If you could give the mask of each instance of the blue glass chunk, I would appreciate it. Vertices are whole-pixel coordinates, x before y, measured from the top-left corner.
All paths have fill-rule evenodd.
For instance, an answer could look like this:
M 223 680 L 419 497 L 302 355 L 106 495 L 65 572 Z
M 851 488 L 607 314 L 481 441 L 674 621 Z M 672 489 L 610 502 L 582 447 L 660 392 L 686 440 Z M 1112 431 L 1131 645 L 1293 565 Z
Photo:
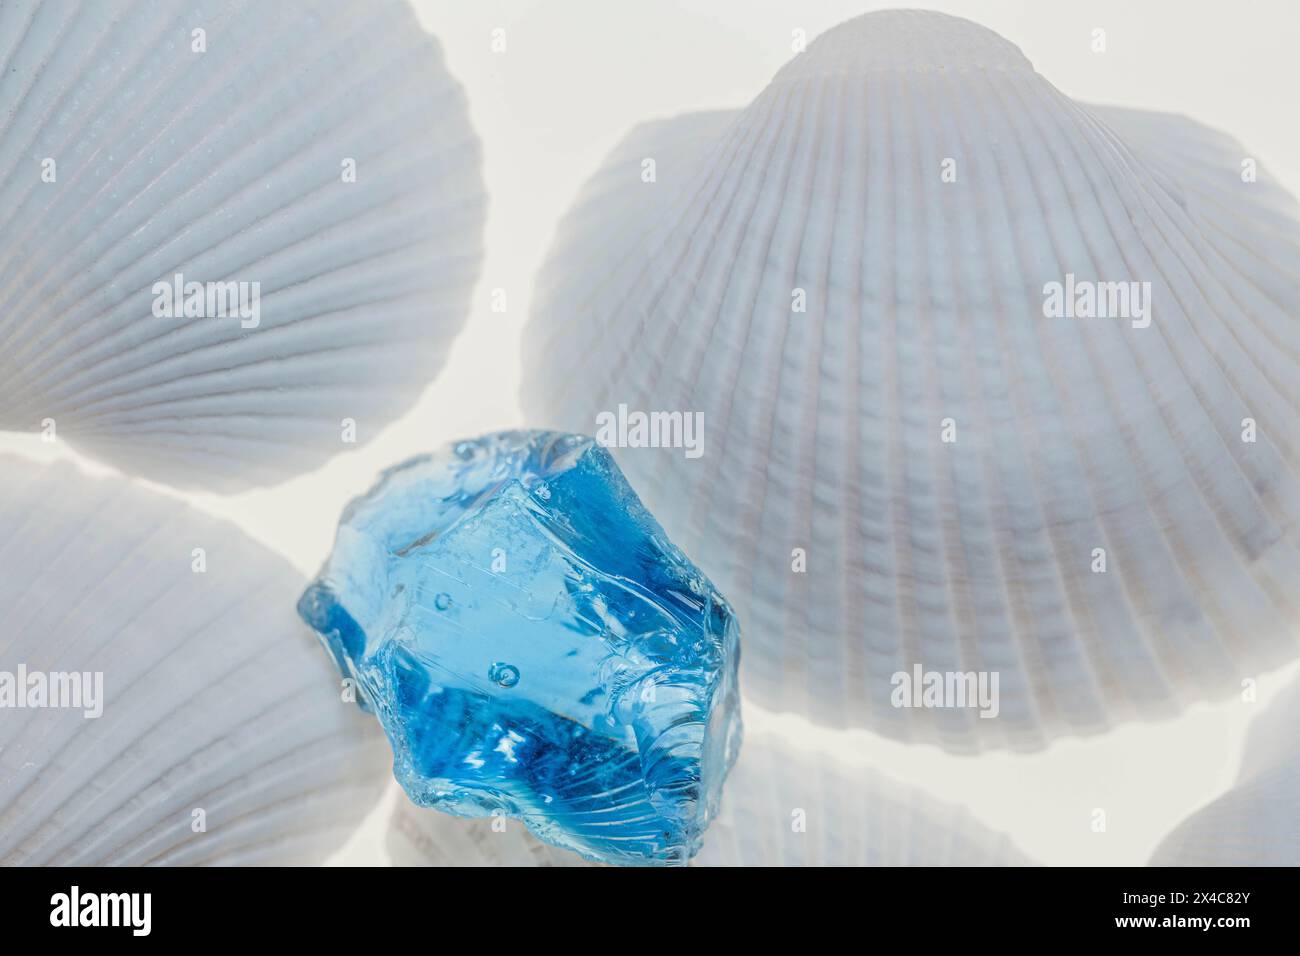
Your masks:
M 519 818 L 537 837 L 602 862 L 684 864 L 698 849 L 740 745 L 738 622 L 722 595 L 670 541 L 636 495 L 607 451 L 584 436 L 535 431 L 498 433 L 389 468 L 370 492 L 349 504 L 341 520 L 332 555 L 297 607 L 356 686 L 360 706 L 378 715 L 394 750 L 394 774 L 415 803 L 464 816 L 500 813 Z

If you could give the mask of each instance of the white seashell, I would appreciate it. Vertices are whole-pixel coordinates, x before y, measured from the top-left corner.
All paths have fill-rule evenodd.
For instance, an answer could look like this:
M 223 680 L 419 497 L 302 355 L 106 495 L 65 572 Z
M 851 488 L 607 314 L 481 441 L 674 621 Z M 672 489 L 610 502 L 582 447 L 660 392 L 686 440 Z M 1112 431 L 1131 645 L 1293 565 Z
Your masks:
M 1300 724 L 1300 681 L 1296 681 L 1252 723 L 1236 784 L 1229 791 L 1185 820 L 1163 839 L 1149 862 L 1156 866 L 1300 866 L 1300 744 L 1295 733 Z
M 595 433 L 605 412 L 703 413 L 702 456 L 675 449 L 618 448 L 616 455 L 639 494 L 736 607 L 743 621 L 745 694 L 765 707 L 957 750 L 1037 748 L 1058 735 L 1096 733 L 1124 720 L 1172 715 L 1188 702 L 1230 693 L 1242 678 L 1297 654 L 1300 504 L 1300 226 L 1295 203 L 1267 179 L 1243 182 L 1240 146 L 1185 119 L 1079 105 L 1049 85 L 1010 43 L 972 23 L 928 12 L 868 14 L 832 30 L 786 66 L 746 110 L 642 126 L 594 177 L 559 230 L 525 335 L 524 407 L 533 423 Z M 999 678 L 999 719 L 981 719 L 976 710 L 893 707 L 891 678 L 918 665 L 930 672 L 995 672 Z M 1047 318 L 1045 287 L 1070 275 L 1091 282 L 1151 282 L 1150 318 Z M 656 157 L 657 182 L 642 182 L 641 157 Z M 1254 421 L 1256 442 L 1243 442 L 1245 419 Z
M 0 693 L 0 865 L 317 863 L 338 849 L 381 795 L 392 758 L 376 726 L 342 697 L 330 659 L 297 621 L 292 603 L 305 582 L 286 562 L 226 524 L 122 479 L 90 479 L 68 463 L 45 467 L 6 455 L 0 459 L 0 481 L 6 489 L 0 508 L 0 673 L 87 673 L 101 717 L 86 717 L 86 707 L 17 708 Z M 93 673 L 102 672 L 102 695 L 95 691 Z
M 471 819 L 459 818 L 415 805 L 403 794 L 398 794 L 390 819 L 386 842 L 390 861 L 397 866 L 513 867 L 521 866 L 568 867 L 598 866 L 576 854 L 545 843 L 532 836 L 520 822 L 502 817 Z
M 832 757 L 816 755 L 773 732 L 747 732 L 741 756 L 727 781 L 720 816 L 709 829 L 695 865 L 739 866 L 816 865 L 834 866 L 969 865 L 1025 865 L 1032 863 L 1005 836 L 986 829 L 962 808 L 935 799 L 923 791 L 897 782 L 873 770 L 852 767 Z M 516 821 L 489 818 L 465 820 L 424 810 L 399 798 L 389 827 L 388 852 L 395 865 L 429 865 L 556 866 L 585 865 L 579 856 L 538 842 Z
M 361 443 L 410 406 L 437 372 L 465 317 L 478 270 L 485 203 L 478 148 L 461 89 L 446 71 L 439 45 L 421 30 L 407 4 L 393 0 L 158 5 L 141 0 L 65 3 L 18 0 L 0 5 L 0 429 L 54 429 L 82 450 L 132 472 L 179 485 L 231 490 L 281 480 L 348 448 L 347 418 Z M 169 307 L 161 287 L 179 274 L 185 282 L 210 283 L 246 283 L 238 317 L 157 317 Z

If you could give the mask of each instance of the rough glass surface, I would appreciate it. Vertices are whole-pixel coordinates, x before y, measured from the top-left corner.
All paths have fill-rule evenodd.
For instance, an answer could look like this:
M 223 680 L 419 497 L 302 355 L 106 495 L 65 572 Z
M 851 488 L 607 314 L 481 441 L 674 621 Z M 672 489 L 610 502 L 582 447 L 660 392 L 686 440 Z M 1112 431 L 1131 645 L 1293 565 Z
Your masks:
M 462 442 L 387 470 L 369 493 L 349 504 L 342 517 L 333 553 L 299 602 L 299 613 L 318 632 L 345 676 L 355 679 L 359 704 L 378 715 L 394 749 L 394 773 L 413 802 L 466 817 L 503 813 L 521 819 L 538 837 L 593 859 L 615 863 L 684 863 L 697 851 L 740 745 L 738 622 L 724 598 L 673 544 L 637 498 L 608 452 L 586 437 L 549 432 L 507 432 Z

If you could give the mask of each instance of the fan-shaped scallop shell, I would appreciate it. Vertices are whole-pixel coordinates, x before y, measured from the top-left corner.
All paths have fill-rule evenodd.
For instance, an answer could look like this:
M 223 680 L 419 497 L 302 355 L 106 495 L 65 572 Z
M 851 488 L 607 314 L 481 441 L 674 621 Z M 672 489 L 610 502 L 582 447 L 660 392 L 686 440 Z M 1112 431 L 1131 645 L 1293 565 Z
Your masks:
M 792 60 L 746 110 L 651 124 L 634 132 L 590 183 L 556 236 L 526 333 L 523 407 L 536 424 L 593 432 L 605 411 L 703 413 L 702 456 L 661 448 L 615 451 L 640 495 L 736 606 L 745 624 L 743 687 L 762 706 L 960 750 L 1007 746 L 1030 750 L 1059 735 L 1098 732 L 1122 720 L 1170 715 L 1188 702 L 1222 694 L 1297 653 L 1300 495 L 1300 230 L 1296 204 L 1231 140 L 1182 118 L 1079 105 L 1051 86 L 1010 43 L 974 24 L 935 13 L 896 12 L 867 15 L 833 29 Z M 893 678 L 919 664 L 926 672 L 997 672 L 1001 714 L 986 721 L 972 708 L 897 708 Z M 1076 282 L 1151 283 L 1146 327 L 1136 298 L 1118 318 L 1052 318 L 1049 289 Z
M 332 664 L 294 615 L 292 599 L 305 582 L 286 562 L 227 525 L 125 480 L 90 478 L 67 463 L 45 466 L 4 455 L 0 460 L 4 499 L 0 506 L 0 671 L 12 676 L 40 674 L 50 688 L 56 675 L 91 674 L 76 694 L 43 701 L 84 706 L 16 707 L 12 698 L 0 712 L 0 863 L 39 865 L 312 863 L 338 850 L 381 794 L 392 757 L 376 728 L 343 699 Z M 86 716 L 88 703 L 95 672 L 102 674 L 101 716 Z M 24 685 L 17 689 L 27 703 L 43 702 Z
M 924 791 L 893 780 L 873 770 L 851 766 L 829 756 L 808 752 L 775 732 L 748 733 L 738 763 L 729 776 L 719 817 L 706 832 L 703 848 L 693 862 L 698 865 L 949 866 L 1027 865 L 1031 862 L 1006 836 L 989 830 L 962 808 L 936 799 Z M 396 865 L 515 865 L 564 866 L 585 864 L 577 855 L 540 843 L 515 821 L 490 819 L 466 820 L 422 810 L 400 796 L 390 824 L 387 850 Z
M 47 3 L 13 0 L 0 6 L 0 428 L 48 431 L 111 463 L 161 481 L 229 490 L 283 479 L 371 436 L 410 405 L 435 374 L 465 316 L 479 266 L 484 200 L 477 145 L 460 88 L 447 72 L 437 42 L 423 33 L 405 2 L 344 0 L 157 4 L 134 0 Z M 182 317 L 155 284 L 175 284 L 177 275 L 203 289 L 201 316 Z M 242 314 L 217 318 L 206 311 L 235 306 L 236 285 L 208 300 L 215 283 L 243 283 Z

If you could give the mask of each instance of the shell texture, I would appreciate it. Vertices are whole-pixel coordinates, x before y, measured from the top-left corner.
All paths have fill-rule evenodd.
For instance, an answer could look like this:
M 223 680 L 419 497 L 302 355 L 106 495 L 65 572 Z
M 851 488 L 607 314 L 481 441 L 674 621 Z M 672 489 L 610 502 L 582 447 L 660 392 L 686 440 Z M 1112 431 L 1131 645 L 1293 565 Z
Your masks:
M 1300 866 L 1300 744 L 1295 733 L 1300 724 L 1300 680 L 1291 684 L 1277 701 L 1252 722 L 1236 784 L 1227 792 L 1185 820 L 1161 841 L 1149 863 L 1156 866 Z
M 694 864 L 708 866 L 941 866 L 1029 865 L 1033 863 L 1006 836 L 987 829 L 965 810 L 869 769 L 850 766 L 831 756 L 816 754 L 771 731 L 747 733 L 741 756 L 728 781 L 719 817 L 710 827 Z M 463 865 L 554 866 L 585 865 L 577 855 L 540 843 L 514 821 L 466 820 L 430 813 L 400 798 L 390 821 L 388 853 L 396 865 Z
M 790 62 L 746 109 L 639 126 L 588 184 L 559 230 L 543 270 L 526 334 L 523 409 L 538 424 L 592 433 L 601 414 L 619 410 L 703 413 L 703 454 L 692 459 L 677 448 L 618 448 L 614 454 L 647 504 L 739 610 L 745 629 L 742 687 L 760 706 L 958 751 L 1039 748 L 1060 735 L 1097 733 L 1125 720 L 1165 717 L 1295 656 L 1300 625 L 1300 480 L 1300 219 L 1295 202 L 1261 170 L 1253 183 L 1242 178 L 1243 147 L 1184 118 L 1078 104 L 1049 85 L 1014 46 L 979 25 L 934 13 L 889 11 L 839 25 Z M 893 676 L 919 665 L 928 672 L 996 672 L 1001 713 L 983 720 L 974 709 L 894 707 Z M 1087 283 L 1150 283 L 1145 326 L 1137 297 L 1123 316 L 1049 317 L 1047 289 L 1070 276 Z M 649 184 L 639 176 L 644 156 L 668 174 Z
M 478 148 L 461 89 L 447 72 L 439 45 L 421 30 L 407 4 L 388 0 L 359 4 L 347 0 L 157 4 L 140 0 L 47 3 L 11 0 L 0 6 L 0 429 L 48 429 L 96 458 L 167 484 L 230 491 L 282 480 L 344 450 L 344 419 L 352 419 L 360 443 L 412 405 L 440 367 L 465 317 L 479 267 L 485 203 Z M 169 302 L 158 283 L 175 285 L 179 274 L 184 296 Z
M 338 849 L 382 794 L 391 758 L 381 734 L 341 696 L 331 662 L 294 616 L 293 599 L 305 582 L 288 564 L 232 527 L 126 480 L 89 477 L 70 464 L 42 465 L 9 456 L 0 458 L 0 480 L 7 489 L 0 507 L 0 675 L 43 674 L 52 689 L 57 674 L 102 674 L 101 716 L 86 717 L 86 707 L 12 707 L 0 711 L 0 865 L 302 864 L 319 862 Z

